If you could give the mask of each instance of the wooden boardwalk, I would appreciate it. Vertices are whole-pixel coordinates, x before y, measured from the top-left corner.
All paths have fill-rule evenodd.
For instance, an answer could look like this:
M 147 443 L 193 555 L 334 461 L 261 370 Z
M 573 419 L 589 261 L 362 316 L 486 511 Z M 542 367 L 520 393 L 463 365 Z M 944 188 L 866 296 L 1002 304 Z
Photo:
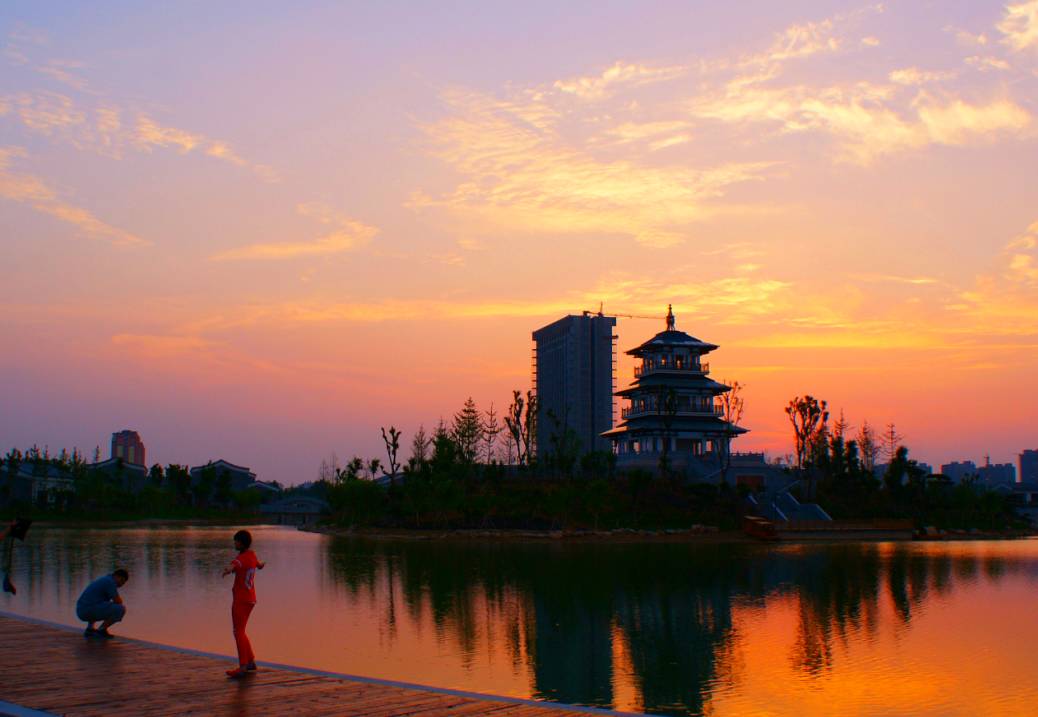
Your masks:
M 219 656 L 167 647 L 120 637 L 111 640 L 85 639 L 80 631 L 35 621 L 0 615 L 0 701 L 59 715 L 110 717 L 115 714 L 155 717 L 167 715 L 232 715 L 236 717 L 345 715 L 367 717 L 389 715 L 435 717 L 450 715 L 491 715 L 495 717 L 545 717 L 578 713 L 611 714 L 605 711 L 430 688 L 281 667 L 266 667 L 242 681 L 229 680 L 224 673 L 234 662 Z

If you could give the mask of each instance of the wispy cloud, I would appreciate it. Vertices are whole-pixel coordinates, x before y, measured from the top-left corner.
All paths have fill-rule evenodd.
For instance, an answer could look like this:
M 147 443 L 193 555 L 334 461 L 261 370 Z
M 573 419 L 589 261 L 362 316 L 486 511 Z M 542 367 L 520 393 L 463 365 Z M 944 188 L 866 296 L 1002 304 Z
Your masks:
M 955 78 L 955 73 L 948 71 L 928 71 L 913 67 L 907 67 L 890 72 L 888 76 L 891 82 L 902 85 L 920 85 L 931 84 L 950 80 Z
M 0 147 L 0 196 L 12 201 L 29 205 L 35 210 L 51 216 L 75 227 L 86 236 L 105 240 L 116 246 L 142 246 L 148 243 L 139 237 L 104 222 L 88 210 L 62 200 L 56 191 L 39 178 L 28 174 L 22 174 L 11 171 L 11 166 L 15 158 L 25 157 L 26 153 L 23 149 L 15 147 Z
M 511 110 L 512 102 L 456 88 L 442 96 L 450 111 L 444 119 L 422 126 L 433 153 L 466 178 L 453 192 L 437 198 L 416 192 L 410 204 L 416 208 L 439 207 L 464 215 L 470 221 L 500 229 L 565 233 L 598 232 L 627 234 L 647 246 L 664 247 L 679 243 L 686 226 L 711 214 L 711 201 L 723 195 L 730 185 L 763 178 L 772 164 L 765 162 L 732 163 L 702 168 L 647 166 L 631 160 L 601 160 L 568 142 L 558 130 L 532 128 Z
M 81 62 L 73 60 L 52 59 L 35 67 L 36 71 L 58 82 L 81 92 L 92 92 L 87 80 L 76 73 L 76 70 L 82 69 L 85 65 Z
M 350 218 L 338 214 L 322 204 L 311 203 L 297 205 L 297 212 L 333 229 L 331 232 L 311 241 L 258 243 L 218 253 L 210 258 L 215 261 L 238 260 L 277 260 L 330 255 L 351 251 L 368 244 L 378 232 L 376 228 Z
M 1025 1 L 1007 5 L 1002 20 L 995 26 L 1003 35 L 1002 41 L 1016 52 L 1038 47 L 1038 0 L 1025 0 Z
M 1012 69 L 1010 63 L 1003 59 L 991 56 L 982 56 L 976 55 L 965 58 L 965 63 L 974 68 L 982 72 L 994 70 L 999 71 L 1008 71 Z
M 88 101 L 50 90 L 33 90 L 0 97 L 0 116 L 12 113 L 31 132 L 64 141 L 82 150 L 94 151 L 118 159 L 126 149 L 149 153 L 158 148 L 169 148 L 181 154 L 197 153 L 250 170 L 264 181 L 277 182 L 277 174 L 270 166 L 247 161 L 226 142 L 208 137 L 204 134 L 168 125 L 143 112 L 128 112 L 114 102 L 89 97 Z M 51 60 L 33 69 L 82 92 L 90 91 L 84 80 L 72 71 L 83 67 L 82 63 L 69 60 Z M 128 122 L 122 118 L 135 114 L 135 119 Z
M 905 149 L 916 149 L 933 144 L 957 145 L 988 141 L 1000 134 L 1017 134 L 1029 128 L 1032 118 L 1025 108 L 1009 99 L 994 99 L 975 103 L 953 96 L 919 92 L 906 104 L 897 105 L 893 87 L 867 83 L 816 88 L 804 85 L 772 87 L 739 84 L 715 96 L 694 100 L 689 107 L 694 116 L 732 123 L 762 123 L 776 126 L 786 133 L 825 132 L 838 140 L 840 149 L 837 158 L 865 165 L 882 155 Z
M 607 97 L 620 88 L 636 87 L 647 84 L 672 80 L 686 73 L 688 69 L 682 66 L 654 67 L 641 64 L 617 62 L 599 74 L 556 81 L 553 85 L 555 89 L 565 94 L 573 95 L 585 100 L 599 100 Z

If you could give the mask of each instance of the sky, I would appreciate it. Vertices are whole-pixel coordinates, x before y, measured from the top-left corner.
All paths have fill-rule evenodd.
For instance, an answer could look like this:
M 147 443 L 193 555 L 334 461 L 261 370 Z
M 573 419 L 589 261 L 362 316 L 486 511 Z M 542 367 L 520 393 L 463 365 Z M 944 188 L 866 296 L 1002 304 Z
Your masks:
M 288 484 L 314 479 L 323 458 L 382 455 L 381 426 L 397 425 L 407 445 L 416 428 L 450 418 L 468 397 L 500 411 L 530 383 L 531 331 L 566 314 L 588 309 L 662 317 L 618 320 L 621 353 L 661 330 L 667 303 L 673 304 L 678 328 L 722 347 L 710 357 L 714 378 L 744 383 L 746 434 L 736 447 L 781 456 L 793 452 L 784 406 L 797 394 L 823 398 L 853 426 L 895 424 L 915 458 L 937 464 L 957 459 L 1015 463 L 1018 452 L 1038 442 L 1038 2 L 803 2 L 244 3 L 14 2 L 0 8 L 0 326 L 0 446 L 103 447 L 123 427 L 140 431 L 151 462 L 194 464 L 221 457 Z M 633 378 L 629 357 L 620 357 L 620 388 Z

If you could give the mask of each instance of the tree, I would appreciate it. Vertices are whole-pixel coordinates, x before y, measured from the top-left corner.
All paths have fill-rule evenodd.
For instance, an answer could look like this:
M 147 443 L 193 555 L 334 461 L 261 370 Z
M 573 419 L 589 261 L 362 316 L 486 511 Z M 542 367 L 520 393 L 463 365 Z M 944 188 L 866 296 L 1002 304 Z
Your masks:
M 199 473 L 198 481 L 191 488 L 194 495 L 195 505 L 201 507 L 207 506 L 213 490 L 217 477 L 215 468 L 210 461 Z
M 338 470 L 335 475 L 335 480 L 336 484 L 342 484 L 348 482 L 359 480 L 360 475 L 364 468 L 364 462 L 362 458 L 355 456 L 347 463 L 345 468 Z
M 424 424 L 421 424 L 412 441 L 412 452 L 409 464 L 412 470 L 416 470 L 426 463 L 430 456 L 431 445 L 431 441 L 424 429 Z
M 162 465 L 157 463 L 150 468 L 149 477 L 152 483 L 156 488 L 161 487 L 164 481 L 164 473 Z
M 176 464 L 169 464 L 166 468 L 165 472 L 167 483 L 173 490 L 180 505 L 188 505 L 190 502 L 191 488 L 191 477 L 187 467 Z
M 549 438 L 550 448 L 550 455 L 540 457 L 540 462 L 542 466 L 546 463 L 550 465 L 553 471 L 560 471 L 567 475 L 571 474 L 577 462 L 580 452 L 580 438 L 569 424 L 568 413 L 560 419 L 553 410 L 549 409 L 546 414 L 551 426 Z
M 463 460 L 470 464 L 475 462 L 483 438 L 482 425 L 480 413 L 473 399 L 469 397 L 460 411 L 454 415 L 451 436 L 458 447 Z
M 494 445 L 497 437 L 503 429 L 498 420 L 498 416 L 494 408 L 493 402 L 491 402 L 490 407 L 484 414 L 482 425 L 482 430 L 484 445 L 484 460 L 486 464 L 494 463 L 496 458 L 494 450 Z
M 373 481 L 381 468 L 381 460 L 378 458 L 373 458 L 368 461 L 367 466 L 368 478 Z
M 819 432 L 825 425 L 829 416 L 826 401 L 819 401 L 812 396 L 807 395 L 802 398 L 798 396 L 791 400 L 785 410 L 791 423 L 794 432 L 797 467 L 803 469 L 807 461 L 809 451 Z
M 887 458 L 888 463 L 892 462 L 896 454 L 897 450 L 901 445 L 905 437 L 896 431 L 895 424 L 892 422 L 887 425 L 882 437 L 882 448 L 884 456 Z
M 862 467 L 871 475 L 874 471 L 876 465 L 876 461 L 879 455 L 880 447 L 874 430 L 866 419 L 863 423 L 856 436 L 856 441 L 860 450 Z
M 332 483 L 337 475 L 340 471 L 339 459 L 336 453 L 333 451 L 328 459 L 322 459 L 319 471 L 318 480 Z
M 719 460 L 722 482 L 727 484 L 727 476 L 731 462 L 731 441 L 742 419 L 744 410 L 744 399 L 742 395 L 745 385 L 736 380 L 729 384 L 729 390 L 720 394 L 719 399 L 724 424 L 721 437 L 721 446 L 714 448 Z
M 400 467 L 397 458 L 399 447 L 399 441 L 401 434 L 395 427 L 390 426 L 388 434 L 384 426 L 381 429 L 382 436 L 386 448 L 389 465 L 389 471 L 382 470 L 390 476 L 395 476 Z
M 529 465 L 532 461 L 531 451 L 536 433 L 536 426 L 538 406 L 537 396 L 531 390 L 527 390 L 525 401 L 520 390 L 513 390 L 513 398 L 505 422 L 516 448 L 516 460 L 518 465 Z
M 220 505 L 226 507 L 231 503 L 232 497 L 232 478 L 230 472 L 225 469 L 220 471 L 216 481 L 215 498 Z

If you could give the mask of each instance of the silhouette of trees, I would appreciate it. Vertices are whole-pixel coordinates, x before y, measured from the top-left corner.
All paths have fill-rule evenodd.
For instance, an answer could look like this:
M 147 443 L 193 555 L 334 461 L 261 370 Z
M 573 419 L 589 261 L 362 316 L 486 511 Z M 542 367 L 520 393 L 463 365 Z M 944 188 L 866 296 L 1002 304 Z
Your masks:
M 798 396 L 791 400 L 785 410 L 788 416 L 794 432 L 797 467 L 803 469 L 807 462 L 812 445 L 816 442 L 820 434 L 825 428 L 829 415 L 827 402 L 818 400 L 809 394 L 802 398 Z
M 513 390 L 513 402 L 510 404 L 508 414 L 505 418 L 506 426 L 510 433 L 516 450 L 516 461 L 518 465 L 529 465 L 532 461 L 531 448 L 536 435 L 536 425 L 538 405 L 536 396 L 531 389 L 527 391 L 525 401 L 520 390 Z
M 480 413 L 473 399 L 469 397 L 462 408 L 454 417 L 451 432 L 451 437 L 456 444 L 463 460 L 469 463 L 475 463 L 478 457 L 479 449 L 483 439 L 483 429 Z
M 389 469 L 386 473 L 391 476 L 396 476 L 400 466 L 398 462 L 397 457 L 400 445 L 399 440 L 402 433 L 391 425 L 387 434 L 385 427 L 381 428 L 382 437 L 384 442 L 387 454 Z

